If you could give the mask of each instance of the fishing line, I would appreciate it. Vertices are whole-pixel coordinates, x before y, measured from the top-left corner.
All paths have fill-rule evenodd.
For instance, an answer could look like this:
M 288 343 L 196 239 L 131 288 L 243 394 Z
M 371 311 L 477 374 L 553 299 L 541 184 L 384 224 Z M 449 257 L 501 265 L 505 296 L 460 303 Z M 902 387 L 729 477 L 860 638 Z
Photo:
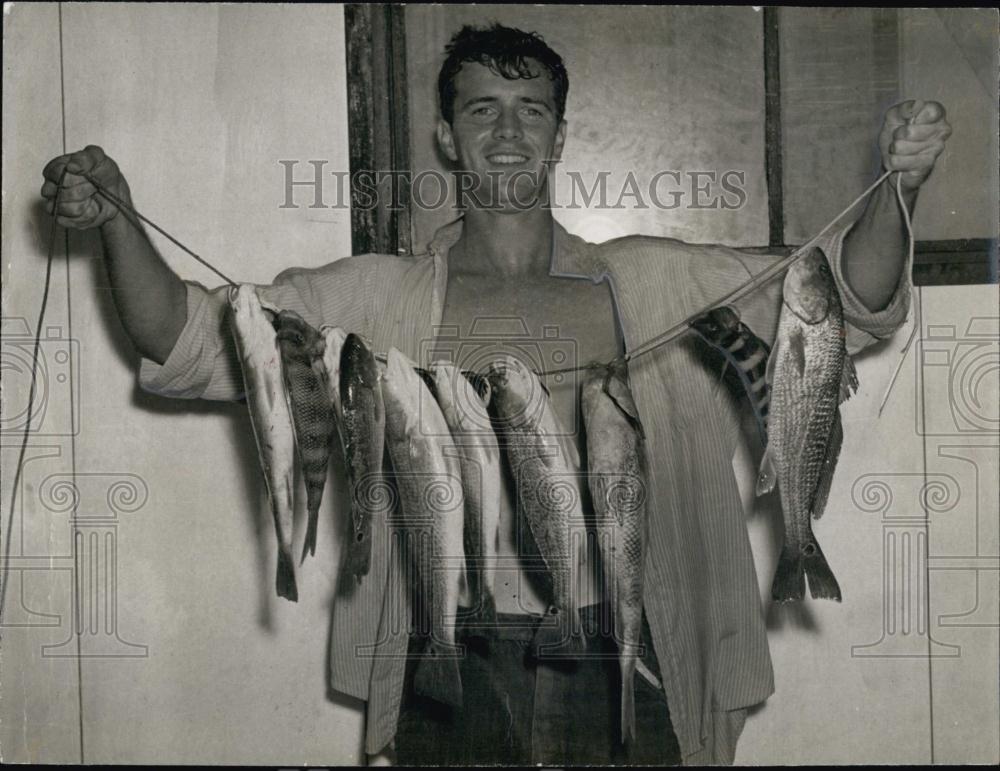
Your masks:
M 891 170 L 885 172 L 860 194 L 813 237 L 786 257 L 778 261 L 741 284 L 728 294 L 716 300 L 655 336 L 643 342 L 627 353 L 608 362 L 605 366 L 626 363 L 668 343 L 687 332 L 691 321 L 718 306 L 733 303 L 758 289 L 783 273 L 850 211 L 892 174 Z M 83 176 L 93 185 L 99 194 L 152 227 L 200 263 L 214 272 L 231 285 L 237 286 L 236 282 L 231 279 L 131 206 L 109 191 L 90 175 L 84 172 Z M 595 365 L 590 363 L 534 372 L 540 377 L 583 371 Z M 912 259 L 913 241 L 909 214 L 903 201 L 897 177 L 897 194 L 909 235 L 909 252 Z M 376 353 L 375 358 L 383 362 L 387 360 L 386 354 Z M 470 374 L 467 370 L 462 374 Z
M 33 344 L 32 365 L 25 424 L 12 486 L 12 496 L 6 531 L 6 540 L 4 550 L 3 582 L 0 586 L 0 618 L 3 614 L 7 585 L 9 580 L 11 535 L 19 482 L 22 474 L 24 458 L 31 429 L 32 415 L 37 386 L 37 365 L 40 343 L 41 331 L 48 302 L 57 233 L 56 218 L 53 216 L 41 302 Z M 62 182 L 67 172 L 65 168 L 61 174 L 53 208 L 57 207 L 62 190 Z
M 96 189 L 98 193 L 115 205 L 149 225 L 166 238 L 200 263 L 219 276 L 230 285 L 235 287 L 239 285 L 206 260 L 194 252 L 155 223 L 139 212 L 133 207 L 108 190 L 86 171 L 78 174 L 88 180 Z

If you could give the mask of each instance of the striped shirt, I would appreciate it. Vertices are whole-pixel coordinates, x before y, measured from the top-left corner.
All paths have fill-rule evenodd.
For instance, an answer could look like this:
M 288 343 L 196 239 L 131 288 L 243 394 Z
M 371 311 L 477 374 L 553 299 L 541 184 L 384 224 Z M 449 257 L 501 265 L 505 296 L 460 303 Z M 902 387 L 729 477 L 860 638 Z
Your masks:
M 649 526 L 644 601 L 673 723 L 686 764 L 732 763 L 748 707 L 766 700 L 775 687 L 755 569 L 732 461 L 739 438 L 739 407 L 701 363 L 693 334 L 685 336 L 629 363 L 630 384 L 647 437 L 649 458 Z M 459 219 L 440 229 L 424 254 L 408 256 L 370 254 L 345 258 L 316 269 L 289 268 L 258 290 L 261 298 L 298 313 L 313 326 L 333 325 L 365 335 L 383 352 L 393 345 L 421 365 L 442 318 L 449 250 L 462 232 Z M 775 261 L 773 257 L 721 246 L 693 245 L 666 238 L 632 236 L 592 245 L 555 224 L 550 274 L 609 283 L 627 351 L 708 306 Z M 394 736 L 402 695 L 410 611 L 398 536 L 384 519 L 373 528 L 371 574 L 357 587 L 352 580 L 340 581 L 333 614 L 330 687 L 367 702 L 365 749 L 370 755 L 382 751 Z M 139 380 L 144 389 L 169 397 L 232 400 L 242 396 L 243 384 L 234 344 L 226 329 L 227 289 L 187 282 L 187 322 L 165 364 L 142 360 Z M 844 227 L 820 241 L 841 291 L 851 354 L 893 332 L 905 321 L 910 302 L 911 266 L 906 265 L 892 300 L 880 312 L 870 313 L 844 280 L 841 262 Z M 736 304 L 743 321 L 768 343 L 773 343 L 781 305 L 781 280 L 774 280 Z

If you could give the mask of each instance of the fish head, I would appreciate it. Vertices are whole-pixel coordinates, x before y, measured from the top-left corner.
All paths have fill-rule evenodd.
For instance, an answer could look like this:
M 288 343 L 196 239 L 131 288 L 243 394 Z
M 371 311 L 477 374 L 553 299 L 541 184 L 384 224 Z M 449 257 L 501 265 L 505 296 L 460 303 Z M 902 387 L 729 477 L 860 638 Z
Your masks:
M 783 288 L 783 302 L 792 312 L 804 322 L 811 325 L 818 324 L 826 319 L 831 309 L 831 292 L 835 291 L 832 274 L 828 263 L 821 250 L 815 248 L 792 264 L 785 277 Z
M 691 321 L 691 326 L 704 337 L 710 340 L 718 340 L 722 338 L 728 333 L 737 331 L 740 323 L 739 317 L 731 306 L 722 306 L 711 310 Z
M 511 355 L 505 355 L 489 363 L 486 376 L 492 391 L 492 403 L 499 419 L 510 427 L 536 423 L 541 417 L 548 397 L 543 386 L 534 373 L 519 359 Z
M 231 311 L 242 350 L 247 351 L 259 350 L 264 343 L 274 344 L 275 331 L 263 310 L 254 285 L 248 284 L 229 287 L 228 298 Z
M 322 336 L 294 311 L 284 310 L 279 313 L 275 321 L 276 338 L 284 356 L 310 364 L 313 359 L 322 357 L 325 346 L 325 342 Z
M 325 325 L 319 330 L 324 340 L 323 360 L 330 379 L 335 383 L 339 383 L 340 363 L 342 350 L 347 335 L 342 328 Z
M 356 333 L 348 333 L 345 338 L 341 353 L 341 377 L 357 383 L 366 388 L 373 388 L 377 387 L 379 372 L 374 355 L 365 339 Z M 402 355 L 397 350 L 397 354 Z
M 489 385 L 486 379 L 478 375 L 471 375 L 481 381 L 481 388 L 485 386 L 485 397 L 453 363 L 444 361 L 435 361 L 428 369 L 434 383 L 434 393 L 442 410 L 450 421 L 454 421 L 466 432 L 491 432 L 492 430 L 487 408 L 489 397 Z

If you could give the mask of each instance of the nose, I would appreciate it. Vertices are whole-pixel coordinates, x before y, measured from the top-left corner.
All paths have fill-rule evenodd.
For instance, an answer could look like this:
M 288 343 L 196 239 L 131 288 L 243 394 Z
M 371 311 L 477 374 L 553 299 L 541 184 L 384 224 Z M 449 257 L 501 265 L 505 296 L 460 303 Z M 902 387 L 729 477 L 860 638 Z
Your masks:
M 506 110 L 502 112 L 495 125 L 493 135 L 495 139 L 517 139 L 522 137 L 523 133 L 520 121 L 518 116 L 516 110 Z

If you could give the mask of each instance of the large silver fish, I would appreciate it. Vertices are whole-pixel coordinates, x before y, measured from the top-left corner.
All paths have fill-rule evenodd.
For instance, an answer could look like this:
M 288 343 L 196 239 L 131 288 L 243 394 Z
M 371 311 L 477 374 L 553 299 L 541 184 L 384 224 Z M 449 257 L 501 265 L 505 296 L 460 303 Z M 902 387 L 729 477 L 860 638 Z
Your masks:
M 352 498 L 352 528 L 347 547 L 346 568 L 359 579 L 369 572 L 371 559 L 372 529 L 372 513 L 368 507 L 372 486 L 380 484 L 384 446 L 385 416 L 380 372 L 373 354 L 366 342 L 359 335 L 351 333 L 346 336 L 341 351 L 339 386 L 341 417 L 340 429 Z
M 448 426 L 442 413 L 411 361 L 393 347 L 388 353 L 383 390 L 386 418 L 386 441 L 393 467 L 403 515 L 413 537 L 421 598 L 430 608 L 431 634 L 424 657 L 418 662 L 414 677 L 414 688 L 418 693 L 454 706 L 462 705 L 462 689 L 458 663 L 461 652 L 455 645 L 455 627 L 461 583 L 464 575 L 463 525 L 464 509 L 460 463 L 457 458 L 445 454 L 452 443 Z
M 635 739 L 634 679 L 642 643 L 643 577 L 647 538 L 647 516 L 646 509 L 647 471 L 644 440 L 635 405 L 623 373 L 604 367 L 595 367 L 587 371 L 582 385 L 581 399 L 586 436 L 588 480 L 596 516 L 606 584 L 612 593 L 615 636 L 618 643 L 621 680 L 621 737 L 623 743 Z
M 815 248 L 792 265 L 785 277 L 777 338 L 768 362 L 767 377 L 772 392 L 768 428 L 769 440 L 757 482 L 757 495 L 767 492 L 778 482 L 785 527 L 785 538 L 772 585 L 772 599 L 781 602 L 803 599 L 806 576 L 812 597 L 841 600 L 841 590 L 812 531 L 811 518 L 822 515 L 842 442 L 842 425 L 838 406 L 857 386 L 856 372 L 846 349 L 844 320 L 841 301 L 828 262 L 820 250 Z
M 482 396 L 454 365 L 446 362 L 435 362 L 429 369 L 434 386 L 432 390 L 449 428 L 460 461 L 465 507 L 464 544 L 467 562 L 467 576 L 476 607 L 476 615 L 488 623 L 495 619 L 494 581 L 498 546 L 501 491 L 501 474 L 499 449 L 487 409 L 490 397 L 488 391 Z
M 278 549 L 276 588 L 278 596 L 294 601 L 298 600 L 296 579 L 292 551 L 294 503 L 294 431 L 291 413 L 286 397 L 282 371 L 282 361 L 274 327 L 263 309 L 253 286 L 244 284 L 230 289 L 229 302 L 232 310 L 230 323 L 237 347 L 244 380 L 245 394 L 276 530 Z
M 492 404 L 514 477 L 521 508 L 552 581 L 552 603 L 547 611 L 550 617 L 538 626 L 533 643 L 539 656 L 573 656 L 581 654 L 585 648 L 578 611 L 572 562 L 576 561 L 571 544 L 570 522 L 583 523 L 582 504 L 573 484 L 577 476 L 571 469 L 557 438 L 565 435 L 550 405 L 547 394 L 537 376 L 515 357 L 507 356 L 491 364 L 486 375 L 492 389 Z
M 315 554 L 319 510 L 326 481 L 331 442 L 335 427 L 333 410 L 323 378 L 317 376 L 314 367 L 321 366 L 325 341 L 320 334 L 294 311 L 282 310 L 275 321 L 278 344 L 281 351 L 286 389 L 291 408 L 299 459 L 307 494 L 308 525 L 303 547 L 302 558 L 308 553 Z

